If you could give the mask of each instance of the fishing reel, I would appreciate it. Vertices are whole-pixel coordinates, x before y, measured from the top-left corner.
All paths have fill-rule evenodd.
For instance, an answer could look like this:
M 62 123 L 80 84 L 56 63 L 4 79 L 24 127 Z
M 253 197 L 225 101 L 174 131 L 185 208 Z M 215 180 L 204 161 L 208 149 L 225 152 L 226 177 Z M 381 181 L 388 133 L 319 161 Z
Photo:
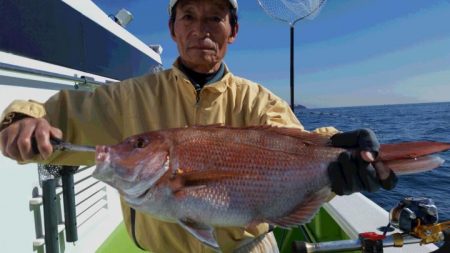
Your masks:
M 384 234 L 378 234 L 373 232 L 361 233 L 358 239 L 316 243 L 310 243 L 298 241 L 294 241 L 292 245 L 292 252 L 297 253 L 328 252 L 341 252 L 359 250 L 364 253 L 383 253 L 383 248 L 390 247 L 402 247 L 407 244 L 418 244 L 441 243 L 441 247 L 432 253 L 446 253 L 450 252 L 450 221 L 438 223 L 438 210 L 432 199 L 421 197 L 407 197 L 399 202 L 390 212 L 389 219 L 389 225 L 387 226 Z M 390 235 L 385 235 L 390 226 L 400 229 L 401 233 L 394 233 Z
M 450 228 L 450 222 L 438 223 L 438 210 L 432 199 L 421 197 L 408 197 L 399 202 L 399 204 L 390 211 L 390 224 L 395 227 L 401 230 L 406 234 L 422 240 L 419 242 L 422 244 L 435 243 L 443 240 L 443 233 L 442 232 Z M 394 246 L 404 245 L 401 239 L 402 234 L 394 234 Z
M 427 198 L 423 197 L 407 197 L 398 203 L 398 205 L 390 210 L 390 224 L 406 233 L 410 234 L 415 232 L 416 228 L 425 225 L 432 225 L 438 223 L 438 212 L 437 208 L 432 199 Z

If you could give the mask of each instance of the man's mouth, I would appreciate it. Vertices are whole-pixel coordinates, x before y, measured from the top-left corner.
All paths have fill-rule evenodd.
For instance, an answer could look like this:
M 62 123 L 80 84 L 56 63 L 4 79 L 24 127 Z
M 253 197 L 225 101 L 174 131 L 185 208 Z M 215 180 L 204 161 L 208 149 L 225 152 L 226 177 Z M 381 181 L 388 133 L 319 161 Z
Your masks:
M 211 40 L 205 39 L 207 40 L 198 41 L 192 44 L 191 44 L 189 48 L 196 50 L 209 51 L 215 51 L 215 44 Z
M 195 47 L 191 47 L 191 49 L 205 51 L 215 51 L 215 48 L 209 47 L 197 46 L 193 46 Z

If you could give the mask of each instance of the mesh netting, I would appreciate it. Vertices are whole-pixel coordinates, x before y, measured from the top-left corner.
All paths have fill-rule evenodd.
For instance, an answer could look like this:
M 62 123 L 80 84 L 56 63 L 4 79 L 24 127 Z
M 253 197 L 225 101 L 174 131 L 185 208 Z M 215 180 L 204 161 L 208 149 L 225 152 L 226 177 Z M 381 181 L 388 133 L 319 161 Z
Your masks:
M 60 173 L 62 166 L 53 165 L 45 164 L 38 164 L 38 169 L 39 183 L 41 186 L 42 188 L 42 181 L 55 178 L 59 178 L 61 176 Z
M 317 16 L 321 8 L 324 4 L 326 0 L 258 0 L 259 4 L 268 15 L 274 18 L 282 21 L 287 22 L 291 25 L 295 24 L 299 20 L 304 19 L 302 18 L 312 19 Z

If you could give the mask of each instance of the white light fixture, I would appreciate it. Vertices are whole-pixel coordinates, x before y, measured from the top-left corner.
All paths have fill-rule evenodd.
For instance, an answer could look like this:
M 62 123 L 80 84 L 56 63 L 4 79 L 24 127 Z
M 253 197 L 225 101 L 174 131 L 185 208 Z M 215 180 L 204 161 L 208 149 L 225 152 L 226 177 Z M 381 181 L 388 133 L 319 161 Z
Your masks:
M 158 54 L 161 55 L 163 51 L 163 49 L 161 45 L 157 44 L 151 44 L 147 46 L 151 47 L 150 48 Z
M 126 26 L 127 25 L 132 21 L 133 17 L 133 16 L 129 11 L 125 9 L 122 9 L 118 11 L 118 12 L 114 17 L 114 21 L 120 25 L 125 28 Z

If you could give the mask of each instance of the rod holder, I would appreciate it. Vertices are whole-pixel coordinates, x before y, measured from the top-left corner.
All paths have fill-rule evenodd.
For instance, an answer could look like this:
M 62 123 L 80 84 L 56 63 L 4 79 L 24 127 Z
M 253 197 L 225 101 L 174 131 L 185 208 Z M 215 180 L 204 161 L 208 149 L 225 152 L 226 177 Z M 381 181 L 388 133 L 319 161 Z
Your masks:
M 56 191 L 56 179 L 52 178 L 54 179 L 49 179 L 42 181 L 43 199 L 44 220 L 45 228 L 45 248 L 47 253 L 59 253 L 58 223 L 57 211 L 57 207 L 56 198 L 57 200 Z
M 63 194 L 64 210 L 64 218 L 66 233 L 66 242 L 76 242 L 78 239 L 77 226 L 76 211 L 74 181 L 74 174 L 78 168 L 77 166 L 63 166 L 60 172 L 62 181 Z

